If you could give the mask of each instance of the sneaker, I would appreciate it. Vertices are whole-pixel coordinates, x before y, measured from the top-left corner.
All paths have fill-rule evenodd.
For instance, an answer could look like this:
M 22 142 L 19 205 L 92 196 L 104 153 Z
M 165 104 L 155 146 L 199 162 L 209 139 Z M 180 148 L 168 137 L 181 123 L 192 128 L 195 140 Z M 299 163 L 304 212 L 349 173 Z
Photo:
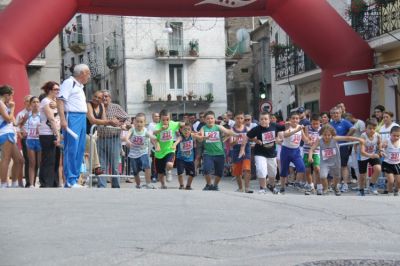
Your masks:
M 372 185 L 374 186 L 370 186 L 369 189 L 370 193 L 374 195 L 378 195 L 379 194 L 377 189 L 376 185 Z
M 147 189 L 155 189 L 155 187 L 151 184 L 144 184 L 142 187 L 142 188 Z
M 165 185 L 163 185 L 159 188 L 163 189 L 167 189 L 167 186 Z
M 239 189 L 239 188 L 234 191 L 236 192 L 243 192 L 243 189 Z
M 273 194 L 275 187 L 269 184 L 268 183 L 267 187 Z
M 334 191 L 336 196 L 340 196 L 341 195 L 341 191 L 337 188 L 336 187 Z M 347 185 L 347 184 L 346 183 L 346 185 Z
M 135 188 L 137 189 L 141 189 L 141 186 L 140 185 L 136 185 Z
M 211 185 L 211 189 L 209 190 L 218 191 L 219 191 L 219 189 L 218 185 Z
M 364 190 L 358 190 L 360 191 L 356 194 L 359 196 L 365 196 L 365 194 Z
M 386 190 L 384 190 L 382 194 L 385 194 L 386 195 L 390 193 Z
M 399 196 L 399 194 L 398 190 L 395 190 L 394 192 L 394 196 Z
M 279 193 L 280 194 L 285 194 L 285 188 L 280 188 Z
M 257 192 L 260 194 L 267 194 L 267 189 L 265 188 L 259 188 L 261 189 Z
M 18 188 L 19 186 L 17 181 L 14 182 L 13 181 L 10 187 L 13 188 Z
M 212 190 L 211 187 L 212 189 L 212 185 L 209 185 L 207 183 L 203 189 L 203 191 L 208 191 Z
M 135 181 L 133 179 L 129 178 L 127 178 L 126 181 L 126 183 L 132 183 Z
M 83 186 L 76 183 L 73 185 L 69 187 L 72 188 L 78 189 L 85 188 Z
M 183 190 L 185 188 L 184 185 L 180 185 L 179 188 L 179 190 Z
M 187 186 L 186 185 L 185 190 L 194 190 L 190 187 L 192 186 Z
M 167 179 L 166 177 L 167 182 L 171 182 L 172 180 L 172 171 L 170 170 L 168 171 L 167 172 Z
M 317 189 L 317 195 L 323 195 L 323 191 L 321 189 Z
M 152 178 L 151 181 L 153 183 L 157 183 L 157 178 Z
M 343 193 L 344 193 L 348 192 L 348 185 L 349 184 L 346 183 L 342 184 L 340 191 Z
M 280 189 L 276 187 L 275 187 L 273 191 L 273 194 L 278 195 L 280 194 Z
M 250 194 L 254 193 L 254 191 L 250 189 L 245 189 L 245 193 L 249 193 Z

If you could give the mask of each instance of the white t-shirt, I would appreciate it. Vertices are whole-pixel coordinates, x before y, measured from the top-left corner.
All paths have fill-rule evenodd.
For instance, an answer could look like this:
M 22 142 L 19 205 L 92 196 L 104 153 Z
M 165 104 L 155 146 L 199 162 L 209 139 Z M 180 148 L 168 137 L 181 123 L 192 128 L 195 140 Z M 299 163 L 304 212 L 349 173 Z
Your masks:
M 17 127 L 17 132 L 21 131 L 20 130 L 20 128 L 18 126 L 20 122 L 29 111 L 26 109 L 24 109 L 17 114 L 15 123 Z M 26 122 L 23 126 L 23 127 L 27 133 L 27 126 Z
M 354 127 L 356 131 L 355 132 L 353 135 L 353 136 L 358 137 L 360 137 L 363 132 L 365 132 L 366 127 L 364 122 L 362 120 L 358 119 L 356 123 L 353 125 L 353 129 Z
M 283 143 L 282 145 L 288 148 L 294 149 L 299 147 L 302 139 L 302 135 L 303 131 L 301 130 L 288 137 L 286 137 L 283 139 Z M 297 129 L 293 128 L 289 128 L 290 132 L 294 131 Z
M 64 100 L 64 108 L 65 112 L 78 112 L 87 113 L 87 108 L 86 97 L 83 89 L 84 85 L 80 83 L 74 78 L 70 77 L 63 82 L 60 88 L 60 93 L 59 91 L 58 99 Z
M 131 135 L 129 139 L 132 145 L 130 148 L 129 155 L 127 155 L 131 158 L 138 158 L 149 153 L 149 137 L 146 129 L 144 127 L 143 131 L 139 132 L 132 128 L 129 132 Z
M 54 134 L 53 130 L 49 127 L 50 122 L 49 124 L 47 117 L 45 113 L 45 107 L 50 104 L 51 100 L 49 98 L 45 97 L 40 103 L 39 107 L 40 117 L 39 135 L 52 135 Z M 60 128 L 60 117 L 59 119 L 57 108 L 53 109 L 50 110 L 53 110 L 55 121 L 57 126 L 57 130 L 61 129 Z
M 381 127 L 379 132 L 381 135 L 382 142 L 385 141 L 389 141 L 390 139 L 390 133 L 391 129 L 395 126 L 400 126 L 396 123 L 392 122 L 392 124 L 388 127 L 384 126 L 386 125 L 382 125 L 382 127 Z

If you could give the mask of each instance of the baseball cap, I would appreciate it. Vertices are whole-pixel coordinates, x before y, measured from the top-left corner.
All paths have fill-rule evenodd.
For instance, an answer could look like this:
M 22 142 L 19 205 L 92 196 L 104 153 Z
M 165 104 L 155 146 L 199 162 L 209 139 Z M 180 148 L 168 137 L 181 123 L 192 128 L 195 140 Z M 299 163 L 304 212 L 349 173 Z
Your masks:
M 305 111 L 304 107 L 300 107 L 297 109 L 297 113 L 301 113 L 305 112 Z

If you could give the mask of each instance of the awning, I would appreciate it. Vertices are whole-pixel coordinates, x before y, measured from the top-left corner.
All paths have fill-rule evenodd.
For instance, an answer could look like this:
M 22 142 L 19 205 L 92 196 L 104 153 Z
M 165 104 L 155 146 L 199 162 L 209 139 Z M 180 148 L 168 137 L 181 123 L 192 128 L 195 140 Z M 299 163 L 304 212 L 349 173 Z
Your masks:
M 400 73 L 400 63 L 399 65 L 391 66 L 386 66 L 378 68 L 361 70 L 358 70 L 346 72 L 334 75 L 333 77 L 347 76 L 347 77 L 360 75 L 369 74 L 374 75 L 378 74 L 380 75 L 384 75 L 388 73 Z

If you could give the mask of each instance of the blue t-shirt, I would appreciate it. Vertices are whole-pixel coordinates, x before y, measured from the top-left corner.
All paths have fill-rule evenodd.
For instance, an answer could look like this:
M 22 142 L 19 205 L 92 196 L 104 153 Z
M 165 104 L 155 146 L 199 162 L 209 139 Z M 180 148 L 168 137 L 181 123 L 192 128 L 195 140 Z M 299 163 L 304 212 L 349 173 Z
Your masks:
M 193 162 L 194 160 L 194 142 L 192 137 L 186 138 L 183 136 L 182 135 L 182 140 L 179 144 L 177 148 L 177 158 L 186 162 Z
M 346 136 L 349 131 L 353 126 L 348 120 L 342 119 L 341 120 L 337 122 L 333 120 L 329 123 L 335 128 L 337 136 Z
M 246 159 L 251 159 L 251 150 L 249 142 L 246 143 L 245 148 L 245 154 L 243 157 L 239 158 L 239 155 L 242 144 L 244 140 L 244 136 L 245 138 L 247 133 L 247 129 L 245 126 L 244 129 L 242 131 L 236 130 L 237 129 L 233 127 L 232 129 L 234 132 L 239 134 L 237 138 L 237 144 L 233 145 L 232 149 L 231 150 L 231 156 L 233 163 L 236 163 L 242 161 Z

